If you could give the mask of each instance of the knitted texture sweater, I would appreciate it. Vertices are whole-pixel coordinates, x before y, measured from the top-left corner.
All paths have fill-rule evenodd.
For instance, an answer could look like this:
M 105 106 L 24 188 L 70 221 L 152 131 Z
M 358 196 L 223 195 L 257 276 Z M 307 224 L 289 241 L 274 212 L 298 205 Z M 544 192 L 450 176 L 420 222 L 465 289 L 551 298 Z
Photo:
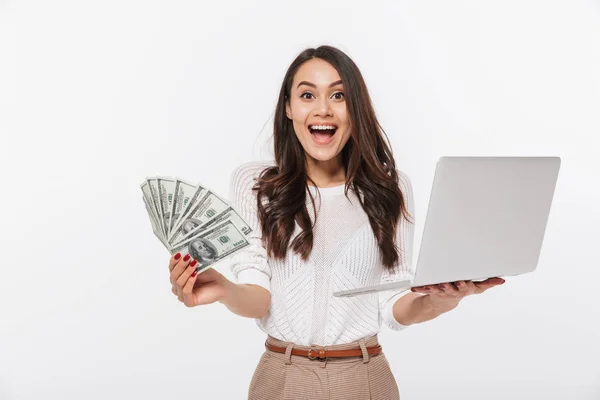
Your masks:
M 230 182 L 230 202 L 253 230 L 249 235 L 250 244 L 230 257 L 230 266 L 237 283 L 259 285 L 271 293 L 271 304 L 267 315 L 255 321 L 262 331 L 278 339 L 302 345 L 316 345 L 323 346 L 349 343 L 378 333 L 383 323 L 393 330 L 400 330 L 406 328 L 393 318 L 392 308 L 395 301 L 411 291 L 405 289 L 363 294 L 352 297 L 334 297 L 332 292 L 381 283 L 412 279 L 412 253 L 414 233 L 414 225 L 401 216 L 396 232 L 400 263 L 390 271 L 383 266 L 380 251 L 367 216 L 353 190 L 348 190 L 348 198 L 344 193 L 344 185 L 326 188 L 307 187 L 306 202 L 308 211 L 313 225 L 313 248 L 306 262 L 289 247 L 284 260 L 269 257 L 261 241 L 261 231 L 258 219 L 256 193 L 252 190 L 255 180 L 263 169 L 275 164 L 264 161 L 242 163 L 233 171 Z M 399 170 L 399 188 L 403 193 L 408 211 L 414 220 L 414 203 L 410 179 Z M 308 191 L 312 191 L 317 211 L 316 222 L 312 203 Z M 297 223 L 290 242 L 302 231 Z

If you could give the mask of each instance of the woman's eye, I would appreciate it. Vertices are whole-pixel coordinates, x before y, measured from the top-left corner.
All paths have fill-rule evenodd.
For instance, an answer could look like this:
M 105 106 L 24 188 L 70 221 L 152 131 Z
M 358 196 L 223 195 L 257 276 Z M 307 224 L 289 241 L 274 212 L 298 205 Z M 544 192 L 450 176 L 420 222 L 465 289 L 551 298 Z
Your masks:
M 308 92 L 304 92 L 299 96 L 306 99 L 307 98 L 303 96 L 305 95 L 308 95 L 313 96 L 312 93 Z M 335 96 L 337 95 L 341 95 L 345 97 L 344 93 L 342 92 L 337 92 L 333 95 Z M 338 97 L 338 98 L 335 99 L 342 99 Z

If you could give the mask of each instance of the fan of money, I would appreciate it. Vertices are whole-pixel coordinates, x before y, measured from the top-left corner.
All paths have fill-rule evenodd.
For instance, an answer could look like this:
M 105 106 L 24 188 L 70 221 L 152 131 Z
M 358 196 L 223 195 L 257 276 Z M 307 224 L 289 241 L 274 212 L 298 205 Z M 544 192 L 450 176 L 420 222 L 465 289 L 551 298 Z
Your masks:
M 143 193 L 143 198 L 153 231 L 156 236 L 172 255 L 176 253 L 188 254 L 198 262 L 195 272 L 200 273 L 215 263 L 232 255 L 249 244 L 248 236 L 252 229 L 227 202 L 203 185 L 195 184 L 174 177 L 149 177 L 140 185 Z

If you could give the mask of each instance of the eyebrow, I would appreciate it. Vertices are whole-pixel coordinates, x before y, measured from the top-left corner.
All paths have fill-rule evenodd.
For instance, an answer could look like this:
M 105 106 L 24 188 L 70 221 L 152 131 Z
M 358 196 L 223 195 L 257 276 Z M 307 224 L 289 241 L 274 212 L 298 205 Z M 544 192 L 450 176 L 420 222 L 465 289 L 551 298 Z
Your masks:
M 314 88 L 316 88 L 316 85 L 312 83 L 306 81 L 302 81 L 298 84 L 297 88 L 304 84 L 305 85 L 310 86 Z M 333 82 L 329 85 L 329 89 L 330 88 L 337 85 L 342 83 L 342 82 L 341 78 L 340 80 Z

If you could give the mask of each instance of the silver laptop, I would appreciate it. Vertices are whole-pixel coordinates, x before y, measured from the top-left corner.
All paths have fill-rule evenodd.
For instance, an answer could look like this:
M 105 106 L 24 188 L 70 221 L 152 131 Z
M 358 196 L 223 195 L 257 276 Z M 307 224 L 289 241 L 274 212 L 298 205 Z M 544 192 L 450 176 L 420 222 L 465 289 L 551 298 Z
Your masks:
M 437 163 L 414 279 L 335 292 L 335 297 L 350 296 L 392 289 L 398 289 L 463 280 L 479 281 L 492 277 L 514 276 L 534 271 L 537 266 L 561 163 L 560 157 L 441 157 Z

